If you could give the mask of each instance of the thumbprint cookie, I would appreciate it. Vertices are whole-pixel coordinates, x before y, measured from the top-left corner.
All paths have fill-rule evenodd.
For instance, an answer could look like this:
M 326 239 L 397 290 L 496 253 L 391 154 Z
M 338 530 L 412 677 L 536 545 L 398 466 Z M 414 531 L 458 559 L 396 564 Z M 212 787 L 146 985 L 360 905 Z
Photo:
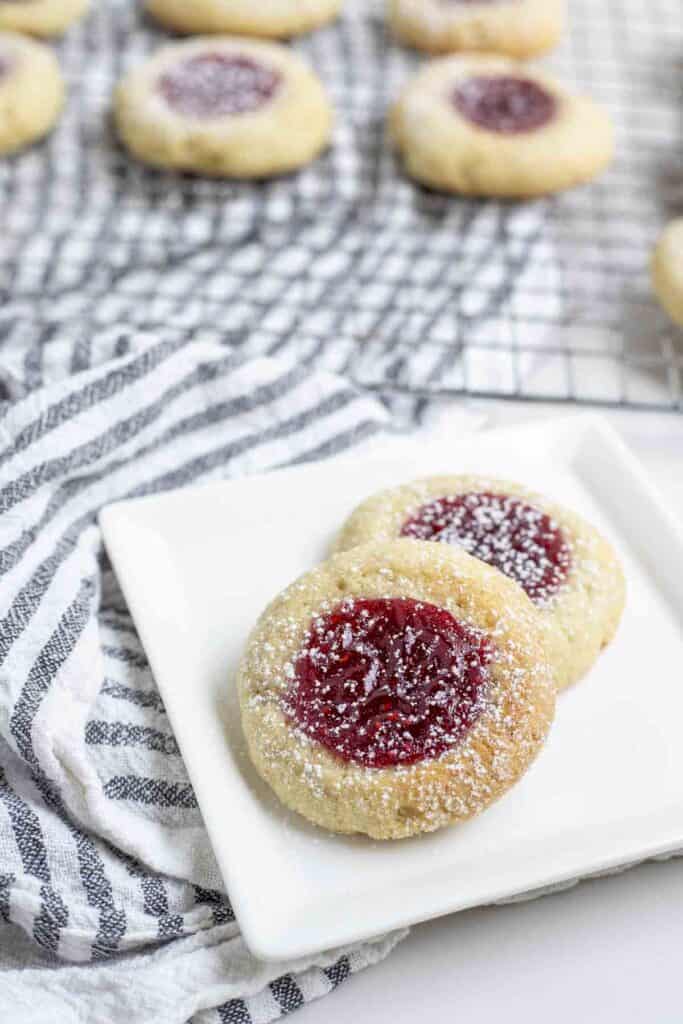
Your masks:
M 609 164 L 613 150 L 613 131 L 608 115 L 590 99 L 569 93 L 552 78 L 507 58 L 484 56 L 438 58 L 424 67 L 406 88 L 392 112 L 391 131 L 409 175 L 422 184 L 436 189 L 466 195 L 519 198 L 539 196 L 560 191 L 593 179 Z
M 130 72 L 117 89 L 115 118 L 121 138 L 134 155 L 151 165 L 228 178 L 266 178 L 297 169 L 313 160 L 328 143 L 331 131 L 332 111 L 320 82 L 302 59 L 281 44 L 229 37 L 203 37 L 167 46 L 140 67 Z
M 43 44 L 13 33 L 0 33 L 0 155 L 15 152 L 44 137 L 53 128 L 63 107 L 65 91 L 63 79 L 56 59 L 50 50 Z
M 512 580 L 456 547 L 404 540 L 369 544 L 337 555 L 291 585 L 263 613 L 249 641 L 237 676 L 243 728 L 254 767 L 286 806 L 332 832 L 365 834 L 377 839 L 395 839 L 435 830 L 479 814 L 521 778 L 540 750 L 554 717 L 555 691 L 536 610 Z
M 460 548 L 503 573 L 521 587 L 545 623 L 548 656 L 555 673 L 558 688 L 562 689 L 582 678 L 615 635 L 625 604 L 625 581 L 618 558 L 608 541 L 590 524 L 572 512 L 515 483 L 480 476 L 441 476 L 422 480 L 379 493 L 360 505 L 351 515 L 334 546 L 340 552 L 371 541 L 384 543 L 400 537 Z
M 554 47 L 561 38 L 566 23 L 566 0 L 389 0 L 390 23 L 397 38 L 411 46 L 433 53 L 447 53 L 459 51 L 497 53 L 518 58 L 526 58 L 540 54 Z
M 89 0 L 0 0 L 0 31 L 8 30 L 26 33 L 42 37 L 62 34 L 69 26 L 83 16 L 90 6 Z
M 333 20 L 339 12 L 342 0 L 268 0 L 264 3 L 258 3 L 253 0 L 153 0 L 147 0 L 147 11 L 163 24 L 176 31 L 191 34 L 217 33 L 222 34 L 241 34 L 258 37 L 281 38 L 291 37 L 311 31 Z
M 662 305 L 675 323 L 683 326 L 683 218 L 671 222 L 659 240 L 653 257 L 652 270 L 653 286 Z

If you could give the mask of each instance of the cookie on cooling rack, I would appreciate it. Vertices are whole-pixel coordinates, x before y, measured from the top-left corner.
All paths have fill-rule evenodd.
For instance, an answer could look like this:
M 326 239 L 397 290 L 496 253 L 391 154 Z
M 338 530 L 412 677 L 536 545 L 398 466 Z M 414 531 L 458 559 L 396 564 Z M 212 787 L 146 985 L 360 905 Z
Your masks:
M 566 0 L 389 0 L 390 21 L 395 35 L 404 42 L 419 49 L 433 53 L 447 53 L 459 51 L 498 53 L 517 58 L 527 58 L 549 50 L 559 42 L 566 22 Z
M 544 659 L 543 637 L 534 608 L 516 584 L 478 560 L 453 547 L 402 540 L 371 544 L 337 555 L 290 586 L 265 610 L 250 639 L 237 677 L 243 726 L 253 764 L 284 804 L 332 832 L 365 834 L 378 839 L 394 839 L 432 831 L 477 815 L 521 778 L 541 748 L 553 719 L 555 703 L 552 673 Z
M 330 141 L 332 110 L 319 80 L 300 57 L 279 44 L 233 37 L 203 37 L 166 46 L 142 66 L 129 73 L 116 92 L 116 120 L 121 138 L 134 155 L 151 165 L 228 178 L 265 178 L 297 169 L 313 160 Z
M 235 33 L 259 37 L 280 38 L 291 37 L 311 31 L 334 19 L 341 8 L 342 0 L 269 0 L 265 3 L 258 3 L 252 0 L 152 0 L 147 0 L 146 9 L 160 22 L 177 31 L 190 34 L 203 33 Z
M 45 136 L 55 124 L 63 106 L 65 90 L 63 79 L 56 60 L 51 51 L 42 44 L 13 33 L 0 33 L 0 155 L 15 152 Z
M 613 131 L 608 116 L 589 99 L 570 94 L 552 78 L 506 58 L 478 56 L 440 58 L 427 64 L 407 87 L 392 113 L 392 134 L 403 157 L 407 173 L 421 183 L 444 191 L 469 195 L 521 198 L 553 193 L 590 180 L 608 165 L 613 151 Z
M 81 17 L 89 8 L 90 0 L 0 0 L 0 31 L 10 30 L 40 36 L 50 36 L 62 34 L 70 25 Z
M 353 512 L 336 541 L 335 551 L 344 551 L 371 541 L 385 542 L 401 537 L 459 547 L 516 581 L 540 613 L 546 628 L 546 647 L 560 690 L 579 680 L 590 669 L 602 649 L 612 640 L 622 615 L 625 599 L 625 582 L 620 563 L 611 546 L 595 528 L 574 513 L 517 484 L 493 478 L 476 476 L 443 476 L 424 479 L 382 492 L 368 499 Z
M 661 236 L 655 249 L 652 262 L 652 278 L 655 291 L 662 305 L 675 323 L 683 326 L 683 217 L 670 223 Z

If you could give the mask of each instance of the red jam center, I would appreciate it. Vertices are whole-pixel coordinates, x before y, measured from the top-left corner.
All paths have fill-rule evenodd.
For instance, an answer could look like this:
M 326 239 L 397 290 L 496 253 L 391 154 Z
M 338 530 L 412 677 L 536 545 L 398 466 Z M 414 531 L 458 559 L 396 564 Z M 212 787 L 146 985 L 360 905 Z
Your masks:
M 513 134 L 529 132 L 540 129 L 549 123 L 555 115 L 557 105 L 554 96 L 534 81 L 509 75 L 475 76 L 459 84 L 452 93 L 452 101 L 459 112 L 472 123 L 487 130 L 503 134 Z
M 470 554 L 496 568 L 520 584 L 532 600 L 539 604 L 548 601 L 564 583 L 571 567 L 570 549 L 559 526 L 542 511 L 514 497 L 489 493 L 470 493 L 451 497 L 443 497 L 423 506 L 402 528 L 400 536 L 453 544 L 463 548 Z
M 455 747 L 481 714 L 489 677 L 487 668 L 494 651 L 484 636 L 458 622 L 447 610 L 409 599 L 347 600 L 330 613 L 316 618 L 294 666 L 294 679 L 284 700 L 284 709 L 310 739 L 314 739 L 343 760 L 371 768 L 407 765 L 434 758 Z
M 204 54 L 182 62 L 161 77 L 159 87 L 168 104 L 183 116 L 202 118 L 244 114 L 258 109 L 271 99 L 281 83 L 280 73 L 245 56 L 218 54 Z

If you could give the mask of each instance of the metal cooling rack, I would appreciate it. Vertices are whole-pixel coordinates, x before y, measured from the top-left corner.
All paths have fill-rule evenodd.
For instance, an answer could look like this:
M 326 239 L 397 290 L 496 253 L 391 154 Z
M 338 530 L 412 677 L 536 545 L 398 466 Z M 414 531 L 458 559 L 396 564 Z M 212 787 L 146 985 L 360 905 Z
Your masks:
M 565 81 L 589 92 L 611 110 L 617 127 L 618 156 L 612 171 L 598 183 L 551 200 L 520 204 L 458 200 L 419 189 L 404 178 L 385 140 L 386 108 L 420 60 L 388 38 L 379 3 L 349 0 L 343 21 L 297 44 L 323 75 L 339 113 L 335 145 L 322 160 L 298 176 L 258 186 L 212 182 L 143 169 L 118 148 L 107 117 L 112 89 L 120 74 L 165 38 L 126 0 L 102 0 L 90 19 L 67 36 L 60 53 L 72 87 L 69 109 L 49 143 L 0 166 L 0 292 L 0 367 L 27 388 L 68 366 L 73 371 L 128 350 L 150 331 L 184 331 L 188 338 L 217 338 L 248 353 L 287 353 L 348 374 L 365 388 L 420 395 L 457 394 L 577 402 L 683 411 L 683 335 L 672 328 L 652 297 L 648 275 L 649 252 L 665 221 L 683 210 L 683 21 L 679 0 L 570 0 L 571 35 L 549 63 Z

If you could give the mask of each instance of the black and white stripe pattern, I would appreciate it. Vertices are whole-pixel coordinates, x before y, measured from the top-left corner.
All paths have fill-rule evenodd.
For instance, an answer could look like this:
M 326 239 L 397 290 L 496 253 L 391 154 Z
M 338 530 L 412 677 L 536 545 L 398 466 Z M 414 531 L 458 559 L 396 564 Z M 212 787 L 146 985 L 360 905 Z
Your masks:
M 185 769 L 142 648 L 102 546 L 96 515 L 107 502 L 329 455 L 375 435 L 387 421 L 386 409 L 339 378 L 284 360 L 245 360 L 221 344 L 188 339 L 173 330 L 97 369 L 71 375 L 2 407 L 0 434 L 0 700 L 0 920 L 21 926 L 48 955 L 86 965 L 80 969 L 116 985 L 115 953 L 138 951 L 142 970 L 158 970 L 152 949 L 167 941 L 194 942 L 197 966 L 215 961 L 216 984 L 229 973 L 233 981 L 208 1020 L 239 1019 L 265 1023 L 333 987 L 333 979 L 311 961 L 280 976 L 271 971 L 259 986 L 230 965 L 232 957 L 245 957 L 235 919 L 218 874 Z M 19 999 L 26 976 L 9 973 L 0 993 L 0 1017 L 4 998 Z M 62 1019 L 58 995 L 43 983 L 46 1019 Z M 371 943 L 356 954 L 361 967 L 377 953 Z M 67 971 L 69 986 L 86 976 Z M 171 991 L 174 983 L 165 977 L 162 991 Z M 127 1024 L 137 1019 L 126 1009 Z M 325 969 L 340 971 L 342 961 Z

